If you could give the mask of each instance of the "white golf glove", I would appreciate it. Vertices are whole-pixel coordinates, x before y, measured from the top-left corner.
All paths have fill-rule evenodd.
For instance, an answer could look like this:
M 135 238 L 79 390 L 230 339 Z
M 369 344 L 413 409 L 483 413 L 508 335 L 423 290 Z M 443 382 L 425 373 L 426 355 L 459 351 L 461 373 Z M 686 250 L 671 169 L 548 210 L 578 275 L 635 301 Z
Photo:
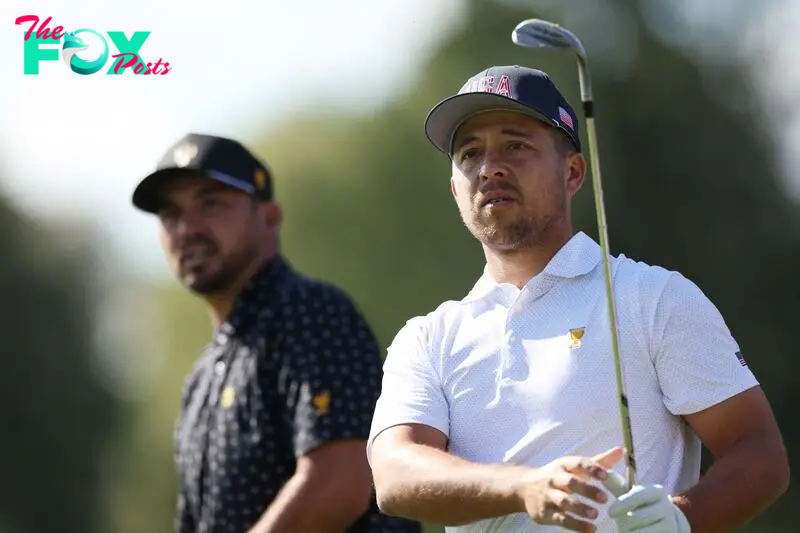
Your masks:
M 616 522 L 619 533 L 691 533 L 690 524 L 681 510 L 672 502 L 671 497 L 661 485 L 655 484 L 646 486 L 636 485 L 629 491 L 620 494 L 625 486 L 624 479 L 618 474 L 610 472 L 609 480 L 605 483 L 608 488 L 618 496 L 618 501 L 611 505 L 608 511 L 609 516 Z

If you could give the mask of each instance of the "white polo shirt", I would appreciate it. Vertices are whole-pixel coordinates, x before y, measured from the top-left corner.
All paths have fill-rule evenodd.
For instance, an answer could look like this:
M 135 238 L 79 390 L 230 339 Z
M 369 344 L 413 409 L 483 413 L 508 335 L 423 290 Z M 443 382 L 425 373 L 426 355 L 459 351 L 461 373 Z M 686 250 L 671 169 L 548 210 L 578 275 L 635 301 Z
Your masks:
M 375 437 L 388 427 L 408 423 L 426 424 L 447 435 L 451 454 L 478 463 L 505 463 L 538 467 L 567 455 L 592 456 L 623 443 L 607 311 L 600 247 L 588 236 L 579 232 L 555 255 L 546 268 L 521 290 L 510 284 L 497 284 L 486 271 L 463 300 L 445 302 L 431 313 L 410 319 L 394 338 L 385 360 L 382 392 L 376 406 L 367 453 Z M 639 484 L 660 483 L 674 494 L 687 489 L 699 480 L 701 444 L 679 416 L 700 411 L 758 384 L 718 310 L 696 285 L 678 273 L 619 256 L 611 259 L 617 305 L 620 349 L 630 409 Z M 542 532 L 563 530 L 534 524 L 526 514 L 515 514 L 446 530 L 450 532 Z M 617 531 L 612 521 L 606 517 L 606 505 L 596 523 L 600 533 Z M 624 474 L 624 460 L 615 469 Z

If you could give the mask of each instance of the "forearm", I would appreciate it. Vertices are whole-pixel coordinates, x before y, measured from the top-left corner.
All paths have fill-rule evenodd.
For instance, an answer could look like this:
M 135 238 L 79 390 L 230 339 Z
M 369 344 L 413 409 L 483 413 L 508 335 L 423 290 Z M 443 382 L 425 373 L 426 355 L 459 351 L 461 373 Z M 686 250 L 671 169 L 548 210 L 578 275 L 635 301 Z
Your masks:
M 754 518 L 784 491 L 788 482 L 785 450 L 767 439 L 752 438 L 738 443 L 727 453 L 712 465 L 697 485 L 683 494 L 674 497 L 674 501 L 682 510 L 691 524 L 692 533 L 726 533 L 738 529 Z
M 390 458 L 384 459 L 376 470 L 375 483 L 379 505 L 384 513 L 416 520 L 449 525 L 460 525 L 488 518 L 525 511 L 515 494 L 515 486 L 522 473 L 527 470 L 520 467 L 501 465 L 483 465 L 469 462 L 432 447 L 416 444 L 410 444 L 397 448 Z
M 340 486 L 343 481 L 328 481 L 301 474 L 295 474 L 283 487 L 256 525 L 251 528 L 248 533 L 287 533 L 299 531 L 306 531 L 310 533 L 343 533 L 365 509 L 355 509 L 345 500 L 348 493 L 347 487 Z

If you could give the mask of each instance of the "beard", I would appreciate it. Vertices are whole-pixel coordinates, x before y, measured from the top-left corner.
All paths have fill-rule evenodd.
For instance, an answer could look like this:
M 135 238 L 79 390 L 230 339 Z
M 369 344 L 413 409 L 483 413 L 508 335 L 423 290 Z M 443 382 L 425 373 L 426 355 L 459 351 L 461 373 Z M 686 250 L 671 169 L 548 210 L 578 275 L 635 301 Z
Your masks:
M 462 217 L 467 228 L 478 241 L 490 248 L 502 251 L 512 251 L 529 247 L 537 243 L 553 223 L 549 217 L 535 217 L 527 215 L 521 215 L 511 220 L 499 220 L 495 217 L 488 216 L 477 210 L 473 209 L 469 217 Z
M 196 238 L 195 242 L 204 245 L 205 260 L 188 268 L 181 267 L 179 275 L 184 285 L 190 290 L 196 294 L 205 296 L 226 291 L 238 281 L 246 270 L 251 266 L 257 255 L 256 247 L 245 247 L 222 256 L 218 246 L 211 239 L 203 238 Z
M 552 213 L 534 215 L 524 212 L 524 206 L 517 205 L 519 212 L 515 214 L 493 214 L 473 203 L 466 212 L 462 210 L 462 220 L 474 238 L 489 248 L 499 251 L 509 252 L 531 247 L 542 241 L 557 222 L 559 212 L 563 212 L 563 209 L 555 209 Z M 563 197 L 561 203 L 566 201 Z

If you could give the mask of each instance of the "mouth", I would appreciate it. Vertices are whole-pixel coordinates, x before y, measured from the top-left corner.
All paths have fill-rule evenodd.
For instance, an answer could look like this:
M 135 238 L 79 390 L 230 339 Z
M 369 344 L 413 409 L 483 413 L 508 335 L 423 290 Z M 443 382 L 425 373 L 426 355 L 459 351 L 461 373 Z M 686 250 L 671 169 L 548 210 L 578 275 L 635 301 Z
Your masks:
M 186 270 L 194 270 L 202 267 L 205 262 L 212 257 L 213 252 L 209 246 L 191 246 L 183 249 L 179 256 L 179 263 L 182 268 Z
M 484 195 L 480 203 L 480 207 L 494 206 L 509 205 L 518 201 L 510 194 L 500 191 L 494 191 Z

